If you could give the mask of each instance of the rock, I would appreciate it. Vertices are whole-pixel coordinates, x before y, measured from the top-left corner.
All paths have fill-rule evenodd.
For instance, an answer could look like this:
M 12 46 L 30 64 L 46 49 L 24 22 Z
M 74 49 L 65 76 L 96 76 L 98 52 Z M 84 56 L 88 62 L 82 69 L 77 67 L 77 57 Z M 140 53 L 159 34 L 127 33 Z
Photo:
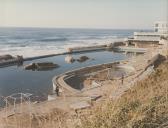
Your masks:
M 44 70 L 48 70 L 59 67 L 59 65 L 48 62 L 44 62 L 42 63 L 32 63 L 28 65 L 27 64 L 24 68 L 27 70 L 36 70 L 40 71 Z
M 18 56 L 15 57 L 19 60 L 18 61 L 22 62 L 23 60 L 23 56 L 16 55 Z
M 32 63 L 30 64 L 25 66 L 24 69 L 27 70 L 35 70 L 37 68 L 35 64 L 36 63 Z
M 23 56 L 21 56 L 17 55 L 16 58 L 18 62 L 19 63 L 16 65 L 21 66 L 23 65 L 23 60 L 24 62 Z
M 5 60 L 15 59 L 14 58 L 14 57 L 8 54 L 6 55 L 4 55 L 0 56 L 0 61 Z
M 36 63 L 37 69 L 38 70 L 48 70 L 59 67 L 57 64 L 46 62 L 42 63 Z
M 65 50 L 69 53 L 72 53 L 73 52 L 72 48 L 68 48 Z
M 15 57 L 11 55 L 7 54 L 8 55 L 4 55 L 0 56 L 0 66 L 3 67 L 13 65 L 21 66 L 22 65 L 24 60 L 23 57 L 24 56 L 18 56 L 18 55 Z
M 65 61 L 68 63 L 72 63 L 76 60 L 70 55 L 69 55 L 65 57 Z
M 153 56 L 151 60 L 148 60 L 148 64 L 146 65 L 145 70 L 149 69 L 147 68 L 153 65 L 155 69 L 156 68 L 162 63 L 162 62 L 166 60 L 166 57 L 160 54 L 156 54 L 154 57 Z
M 108 43 L 107 46 L 107 48 L 112 48 L 113 47 L 113 43 Z
M 125 42 L 114 42 L 113 44 L 112 42 L 112 47 L 125 46 L 126 45 Z
M 90 105 L 87 101 L 78 101 L 78 102 L 70 104 L 70 106 L 69 107 L 74 110 L 78 110 L 85 109 L 91 107 L 91 103 Z
M 102 97 L 102 95 L 97 94 L 93 94 L 90 96 L 91 100 L 91 101 L 95 101 Z
M 76 60 L 79 62 L 84 62 L 90 58 L 86 56 L 82 56 L 78 59 Z
M 51 101 L 56 99 L 57 97 L 57 95 L 55 94 L 51 94 L 53 95 L 48 95 L 48 101 Z

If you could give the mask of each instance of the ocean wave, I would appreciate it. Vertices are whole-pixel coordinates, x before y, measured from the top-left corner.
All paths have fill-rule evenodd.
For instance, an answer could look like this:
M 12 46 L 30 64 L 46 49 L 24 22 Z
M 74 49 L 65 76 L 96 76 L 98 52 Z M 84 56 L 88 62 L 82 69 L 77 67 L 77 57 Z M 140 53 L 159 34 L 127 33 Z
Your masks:
M 24 44 L 16 45 L 0 45 L 0 54 L 6 54 L 19 55 L 23 55 L 25 57 L 29 57 L 42 55 L 49 54 L 54 54 L 58 53 L 65 52 L 67 48 L 83 46 L 85 47 L 87 46 L 102 45 L 114 42 L 113 40 L 110 40 L 106 39 L 108 40 L 92 40 L 70 41 L 72 42 L 68 41 L 60 44 L 58 43 L 48 43 L 42 44 L 37 42 L 35 43 L 32 42 L 28 45 L 22 45 Z
M 133 31 L 127 31 L 105 30 L 85 30 L 61 29 L 54 29 L 50 30 L 40 29 L 35 30 L 33 29 L 23 29 L 19 30 L 13 30 L 9 31 L 9 30 L 0 31 L 0 54 L 3 53 L 11 54 L 16 55 L 30 56 L 34 56 L 38 55 L 58 53 L 66 51 L 66 48 L 84 46 L 91 46 L 105 44 L 111 43 L 117 41 L 122 37 L 126 35 L 131 35 L 129 34 Z
M 42 39 L 39 39 L 35 41 L 46 42 L 53 42 L 62 41 L 60 42 L 64 41 L 67 41 L 69 39 L 65 38 L 46 38 Z

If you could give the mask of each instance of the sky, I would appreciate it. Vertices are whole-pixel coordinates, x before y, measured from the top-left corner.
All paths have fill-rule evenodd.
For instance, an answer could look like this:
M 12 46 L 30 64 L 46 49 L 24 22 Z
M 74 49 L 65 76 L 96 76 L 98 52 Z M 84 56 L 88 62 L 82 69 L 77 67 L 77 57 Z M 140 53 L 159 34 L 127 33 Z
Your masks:
M 142 28 L 147 29 L 151 28 L 155 21 L 163 21 L 168 20 L 168 0 L 0 0 L 0 27 L 37 27 L 72 28 L 97 28 L 130 29 L 136 29 Z

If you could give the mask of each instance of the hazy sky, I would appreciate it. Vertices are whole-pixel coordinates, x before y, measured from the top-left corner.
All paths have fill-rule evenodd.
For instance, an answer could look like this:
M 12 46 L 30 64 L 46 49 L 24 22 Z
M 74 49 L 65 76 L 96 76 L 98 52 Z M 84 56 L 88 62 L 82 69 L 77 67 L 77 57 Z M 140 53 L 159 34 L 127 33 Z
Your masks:
M 168 0 L 0 0 L 0 26 L 6 26 L 29 27 L 55 27 L 86 28 L 152 28 L 153 22 L 156 21 L 165 20 L 168 16 Z

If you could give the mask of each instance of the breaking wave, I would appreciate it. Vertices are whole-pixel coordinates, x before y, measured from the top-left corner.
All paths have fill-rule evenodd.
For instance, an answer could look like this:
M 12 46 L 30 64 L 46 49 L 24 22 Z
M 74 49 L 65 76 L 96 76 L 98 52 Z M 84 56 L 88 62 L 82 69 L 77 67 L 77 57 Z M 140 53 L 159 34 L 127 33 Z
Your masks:
M 0 55 L 4 54 L 21 55 L 25 56 L 26 57 L 48 54 L 58 53 L 66 51 L 66 48 L 70 47 L 83 46 L 90 46 L 98 44 L 105 44 L 120 40 L 130 35 L 134 30 L 127 30 L 129 31 L 121 30 L 93 30 L 87 29 L 89 30 L 83 29 L 53 29 L 52 30 L 46 29 L 29 29 L 31 28 L 25 29 L 8 29 L 1 29 L 0 27 Z

